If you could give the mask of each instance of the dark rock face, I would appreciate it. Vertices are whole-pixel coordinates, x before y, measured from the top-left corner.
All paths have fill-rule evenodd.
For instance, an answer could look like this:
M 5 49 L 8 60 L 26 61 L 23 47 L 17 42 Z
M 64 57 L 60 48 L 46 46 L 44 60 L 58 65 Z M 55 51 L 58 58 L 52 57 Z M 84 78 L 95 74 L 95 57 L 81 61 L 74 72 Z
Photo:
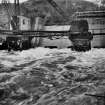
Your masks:
M 54 50 L 38 48 L 20 52 L 7 53 L 6 51 L 1 51 L 0 54 L 0 66 L 1 64 L 0 71 L 1 71 L 0 76 L 0 105 L 95 105 L 97 102 L 97 98 L 85 95 L 86 94 L 87 94 L 94 93 L 92 94 L 98 93 L 102 95 L 105 91 L 105 71 L 104 73 L 105 67 L 105 57 L 103 53 L 102 55 L 103 50 L 98 51 L 100 50 L 95 49 L 89 52 L 74 52 L 69 49 L 65 51 L 66 50 Z M 102 105 L 103 101 L 101 98 L 98 102 Z

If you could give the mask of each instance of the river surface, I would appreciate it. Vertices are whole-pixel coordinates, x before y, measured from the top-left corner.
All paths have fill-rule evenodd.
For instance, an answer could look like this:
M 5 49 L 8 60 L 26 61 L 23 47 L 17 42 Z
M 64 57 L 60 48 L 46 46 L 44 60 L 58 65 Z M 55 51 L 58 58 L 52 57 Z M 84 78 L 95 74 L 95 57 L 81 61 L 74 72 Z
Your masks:
M 93 94 L 104 95 L 105 93 L 105 49 L 92 49 L 91 51 L 85 52 L 81 52 L 71 51 L 71 49 L 55 49 L 41 48 L 38 48 L 34 49 L 27 50 L 20 52 L 21 51 L 16 52 L 0 51 L 0 105 L 98 105 L 103 105 L 103 98 L 98 99 L 98 98 L 91 96 L 85 95 L 88 94 Z

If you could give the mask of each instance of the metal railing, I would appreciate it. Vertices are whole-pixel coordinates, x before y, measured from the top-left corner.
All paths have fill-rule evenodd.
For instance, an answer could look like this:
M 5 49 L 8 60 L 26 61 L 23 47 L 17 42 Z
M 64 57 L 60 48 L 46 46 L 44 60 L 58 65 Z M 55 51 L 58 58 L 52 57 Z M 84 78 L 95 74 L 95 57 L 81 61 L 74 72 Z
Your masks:
M 88 31 L 90 32 L 82 32 L 84 33 L 77 32 L 63 31 L 42 31 L 28 30 L 18 30 L 20 31 L 16 30 L 0 30 L 0 34 L 11 36 L 20 35 L 20 36 L 23 35 L 27 36 L 42 37 L 48 37 L 59 36 L 63 36 L 61 37 L 65 36 L 76 35 L 74 36 L 78 35 L 82 35 L 83 34 L 84 35 L 88 33 L 91 35 L 95 36 L 100 35 L 105 35 L 105 32 L 94 32 L 98 29 L 92 29 L 90 30 Z M 104 28 L 100 30 L 105 30 Z

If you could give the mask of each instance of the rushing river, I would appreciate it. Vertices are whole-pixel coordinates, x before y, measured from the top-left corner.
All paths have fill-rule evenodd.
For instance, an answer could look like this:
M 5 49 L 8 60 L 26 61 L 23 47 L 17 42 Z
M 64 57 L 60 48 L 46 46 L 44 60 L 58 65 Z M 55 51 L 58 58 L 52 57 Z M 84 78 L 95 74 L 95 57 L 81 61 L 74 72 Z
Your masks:
M 96 105 L 98 101 L 99 103 L 101 103 L 97 105 L 102 105 L 103 101 L 102 98 L 98 100 L 97 99 L 97 98 L 90 96 L 85 95 L 88 94 L 97 94 L 104 95 L 105 91 L 105 49 L 92 49 L 91 51 L 85 52 L 78 52 L 72 51 L 69 49 L 55 49 L 39 48 L 35 48 L 37 49 L 32 49 L 20 52 L 20 51 L 16 52 L 0 51 L 0 105 Z

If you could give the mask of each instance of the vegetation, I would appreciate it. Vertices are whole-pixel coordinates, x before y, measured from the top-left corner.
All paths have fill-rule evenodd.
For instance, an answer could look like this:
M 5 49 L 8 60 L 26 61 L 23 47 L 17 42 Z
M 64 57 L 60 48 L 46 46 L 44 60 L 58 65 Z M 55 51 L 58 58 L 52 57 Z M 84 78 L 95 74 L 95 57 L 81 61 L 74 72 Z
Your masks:
M 37 11 L 37 15 L 41 14 L 41 15 L 45 16 L 49 13 L 50 13 L 50 17 L 48 21 L 47 20 L 47 25 L 56 24 L 63 24 L 65 23 L 64 18 L 62 18 L 61 14 L 60 14 L 51 6 L 52 5 L 48 3 L 47 0 L 28 0 L 27 2 L 23 3 L 24 7 L 31 11 L 34 10 L 32 13 L 32 15 L 34 11 Z M 86 11 L 90 11 L 93 10 L 91 11 L 97 10 L 104 9 L 104 7 L 97 7 L 99 6 L 91 2 L 82 0 L 54 0 L 65 13 L 68 17 L 69 18 L 76 12 Z M 66 24 L 69 24 L 68 20 L 67 22 L 66 20 Z M 29 11 L 29 16 L 31 16 L 30 13 Z
M 51 4 L 48 3 L 47 0 L 29 0 L 25 2 L 20 5 L 21 10 L 21 14 L 26 16 L 30 18 L 35 18 L 37 16 L 41 16 L 44 20 L 46 16 L 49 15 L 49 16 L 47 20 L 45 25 L 63 24 L 69 24 L 69 23 L 68 19 L 67 21 L 64 20 L 64 16 L 63 18 L 61 13 L 60 15 L 51 5 Z M 76 12 L 82 11 L 101 10 L 105 10 L 105 7 L 103 6 L 99 7 L 99 6 L 91 2 L 82 0 L 54 0 L 64 12 L 70 20 L 70 17 Z M 8 23 L 8 19 L 6 18 L 8 18 L 7 13 L 5 16 L 5 13 L 1 12 L 0 13 L 0 26 L 2 26 Z M 4 11 L 7 12 L 3 9 L 0 9 L 0 11 Z M 3 21 L 4 18 L 7 21 Z M 104 5 L 105 1 L 102 2 Z M 0 4 L 0 8 L 2 7 Z M 12 7 L 13 9 L 13 4 Z

